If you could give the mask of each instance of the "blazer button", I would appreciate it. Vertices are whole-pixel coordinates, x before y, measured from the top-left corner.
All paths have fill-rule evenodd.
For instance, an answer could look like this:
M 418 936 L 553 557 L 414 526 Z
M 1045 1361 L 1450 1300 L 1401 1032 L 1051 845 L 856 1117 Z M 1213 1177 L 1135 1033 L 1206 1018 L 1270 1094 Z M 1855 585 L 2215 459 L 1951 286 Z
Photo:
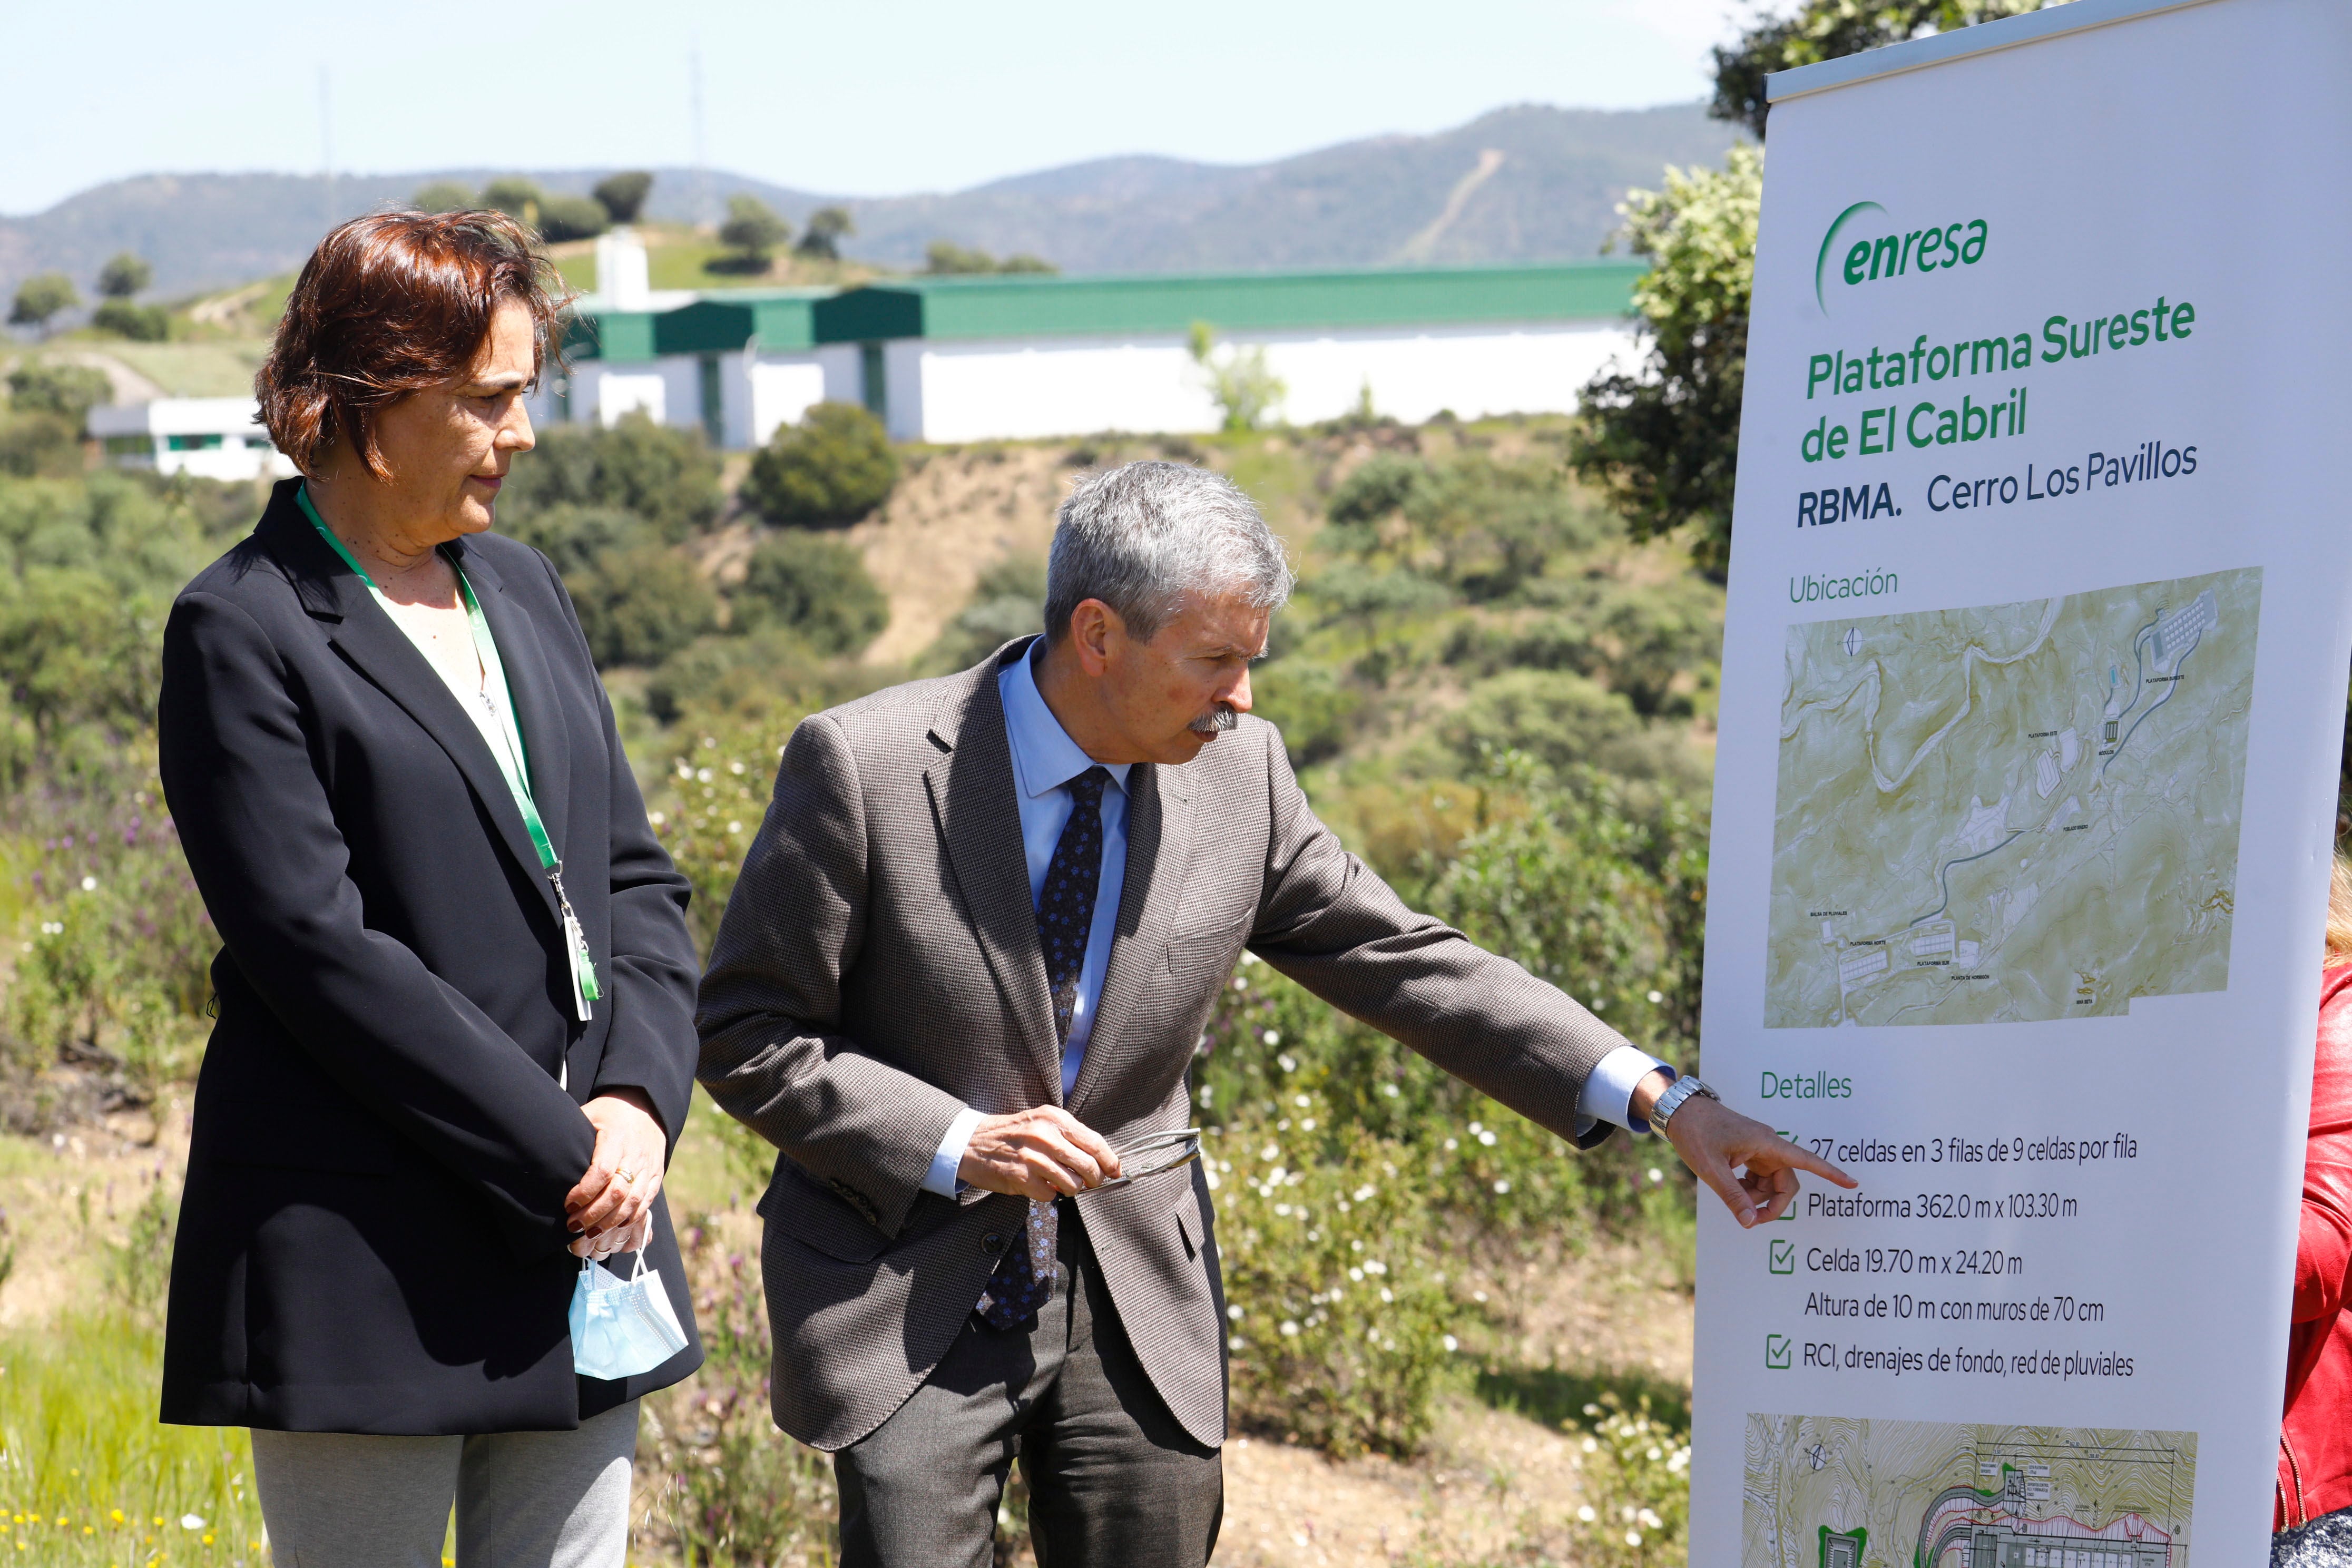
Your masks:
M 1001 1233 L 990 1232 L 984 1236 L 982 1242 L 983 1250 L 991 1256 L 1002 1255 L 1007 1245 L 1006 1239 Z

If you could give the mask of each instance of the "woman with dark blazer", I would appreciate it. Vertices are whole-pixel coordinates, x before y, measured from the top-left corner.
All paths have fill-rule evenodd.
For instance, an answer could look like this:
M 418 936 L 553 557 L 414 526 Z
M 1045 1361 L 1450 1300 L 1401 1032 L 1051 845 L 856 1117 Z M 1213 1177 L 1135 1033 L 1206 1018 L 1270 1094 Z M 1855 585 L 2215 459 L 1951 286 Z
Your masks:
M 653 835 L 570 600 L 545 557 L 488 531 L 502 477 L 533 441 L 522 403 L 561 330 L 550 271 L 519 227 L 494 214 L 362 217 L 330 233 L 303 270 L 257 385 L 269 435 L 305 477 L 278 485 L 255 531 L 180 595 L 165 633 L 160 716 L 162 779 L 191 868 L 225 945 L 213 968 L 218 1018 L 201 1073 L 170 1291 L 162 1419 L 248 1427 L 276 1561 L 298 1568 L 437 1563 L 454 1500 L 461 1563 L 620 1565 L 639 1396 L 690 1374 L 702 1357 L 660 1180 L 687 1112 L 697 1049 L 687 886 Z M 656 1268 L 687 1344 L 634 1376 L 578 1373 L 566 1316 L 584 1258 L 633 1268 Z

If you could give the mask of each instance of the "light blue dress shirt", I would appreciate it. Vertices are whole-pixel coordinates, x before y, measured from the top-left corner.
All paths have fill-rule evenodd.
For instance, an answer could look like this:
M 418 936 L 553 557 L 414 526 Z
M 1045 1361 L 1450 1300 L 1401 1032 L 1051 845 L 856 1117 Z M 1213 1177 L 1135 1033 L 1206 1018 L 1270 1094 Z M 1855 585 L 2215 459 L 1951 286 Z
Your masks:
M 1070 1031 L 1062 1053 L 1062 1086 L 1066 1101 L 1073 1090 L 1089 1043 L 1112 945 L 1124 879 L 1127 843 L 1128 779 L 1131 764 L 1097 764 L 1071 739 L 1042 697 L 1033 666 L 1045 646 L 1041 638 L 1025 657 L 999 672 L 998 681 L 1013 763 L 1017 806 L 1034 905 L 1038 901 L 1055 847 L 1076 806 L 1068 784 L 1092 766 L 1102 765 L 1113 783 L 1102 795 L 1103 858 L 1088 941 L 1081 969 Z M 1647 1124 L 1630 1116 L 1633 1089 L 1653 1069 L 1674 1070 L 1629 1044 L 1606 1056 L 1588 1079 L 1579 1100 L 1580 1131 L 1602 1120 L 1645 1134 Z M 958 1191 L 958 1167 L 982 1113 L 966 1107 L 950 1124 L 921 1186 L 950 1198 Z

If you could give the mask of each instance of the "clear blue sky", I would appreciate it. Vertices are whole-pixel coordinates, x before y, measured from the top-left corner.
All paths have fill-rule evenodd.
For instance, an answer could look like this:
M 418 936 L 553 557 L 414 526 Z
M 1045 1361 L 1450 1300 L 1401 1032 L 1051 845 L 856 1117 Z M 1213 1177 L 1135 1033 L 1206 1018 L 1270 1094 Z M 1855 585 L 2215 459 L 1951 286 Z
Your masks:
M 1055 0 L 1003 3 L 568 5 L 403 0 L 383 6 L 126 0 L 108 6 L 13 6 L 0 78 L 0 214 L 34 212 L 100 181 L 149 172 L 318 171 L 322 158 L 320 71 L 330 73 L 334 163 L 340 171 L 402 172 L 447 166 L 559 167 L 690 163 L 689 58 L 699 40 L 709 162 L 800 188 L 855 195 L 957 189 L 1011 174 L 1104 155 L 1144 151 L 1215 162 L 1254 162 L 1382 132 L 1433 132 L 1514 101 L 1618 109 L 1690 100 L 1707 90 L 1706 49 L 1751 11 L 1745 0 L 1192 1 L 1181 6 Z

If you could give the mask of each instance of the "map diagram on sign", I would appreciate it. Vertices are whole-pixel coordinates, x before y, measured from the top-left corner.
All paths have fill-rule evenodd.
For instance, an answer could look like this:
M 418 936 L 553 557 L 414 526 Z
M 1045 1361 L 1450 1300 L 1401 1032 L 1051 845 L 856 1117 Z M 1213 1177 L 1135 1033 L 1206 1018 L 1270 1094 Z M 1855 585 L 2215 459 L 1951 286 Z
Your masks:
M 1788 633 L 1778 769 L 1765 1026 L 1770 1027 L 2046 1020 L 2125 1014 L 2134 997 L 2226 990 L 2262 571 L 2258 567 L 2021 603 L 1793 626 Z
M 2186 1568 L 2197 1447 L 2195 1433 L 2015 1426 L 1750 1414 L 1747 1420 L 1741 1568 Z

